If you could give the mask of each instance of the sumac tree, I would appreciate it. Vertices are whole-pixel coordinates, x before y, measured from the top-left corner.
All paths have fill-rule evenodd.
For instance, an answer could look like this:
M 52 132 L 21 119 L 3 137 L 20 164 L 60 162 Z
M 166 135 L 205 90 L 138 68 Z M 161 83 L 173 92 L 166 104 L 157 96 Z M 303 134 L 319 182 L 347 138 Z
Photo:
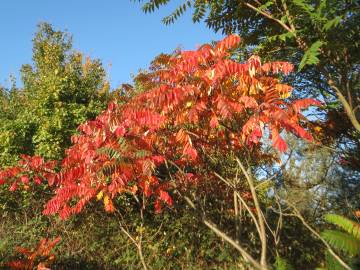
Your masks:
M 271 139 L 273 147 L 281 152 L 286 151 L 287 145 L 281 135 L 284 130 L 311 142 L 312 136 L 306 129 L 306 120 L 300 111 L 312 105 L 321 105 L 318 101 L 312 99 L 290 100 L 292 88 L 288 85 L 281 83 L 281 74 L 286 75 L 292 71 L 293 67 L 290 63 L 284 62 L 261 63 L 259 56 L 252 56 L 244 63 L 239 63 L 232 58 L 231 51 L 239 46 L 240 38 L 236 35 L 231 35 L 214 45 L 204 45 L 195 51 L 186 51 L 178 52 L 173 55 L 162 55 L 153 62 L 151 72 L 138 77 L 144 86 L 144 91 L 133 96 L 124 104 L 110 103 L 107 109 L 95 119 L 79 126 L 80 135 L 72 136 L 72 146 L 67 150 L 59 173 L 54 173 L 54 181 L 57 186 L 54 197 L 45 205 L 44 214 L 59 214 L 62 219 L 80 212 L 89 201 L 95 198 L 103 200 L 106 211 L 114 211 L 113 198 L 122 193 L 143 194 L 147 198 L 152 197 L 156 212 L 160 211 L 162 206 L 172 204 L 172 198 L 168 192 L 171 188 L 190 182 L 214 181 L 213 172 L 204 170 L 208 154 L 214 152 L 226 155 L 231 152 L 238 156 L 249 150 L 256 160 L 269 155 L 262 152 L 263 137 L 267 136 Z M 172 168 L 172 173 L 159 173 L 165 170 Z M 276 157 L 270 156 L 270 161 Z

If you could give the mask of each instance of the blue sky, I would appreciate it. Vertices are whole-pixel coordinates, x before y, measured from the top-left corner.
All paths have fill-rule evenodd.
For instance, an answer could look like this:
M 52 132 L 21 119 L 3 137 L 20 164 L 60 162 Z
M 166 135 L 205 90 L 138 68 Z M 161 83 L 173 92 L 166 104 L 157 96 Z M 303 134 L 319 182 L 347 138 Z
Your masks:
M 204 23 L 192 24 L 190 11 L 173 25 L 166 26 L 161 23 L 161 18 L 170 13 L 180 1 L 175 1 L 170 5 L 152 14 L 145 14 L 141 11 L 139 3 L 128 0 L 61 0 L 56 1 L 46 0 L 0 0 L 0 7 L 1 12 L 0 21 L 0 84 L 9 87 L 9 74 L 19 77 L 19 70 L 22 64 L 31 63 L 32 51 L 32 39 L 36 29 L 36 25 L 41 22 L 49 22 L 57 29 L 66 30 L 73 35 L 74 48 L 93 58 L 100 58 L 108 72 L 112 87 L 116 87 L 122 83 L 131 81 L 131 73 L 136 73 L 140 68 L 145 69 L 152 59 L 161 52 L 171 52 L 180 45 L 183 49 L 194 49 L 201 44 L 222 38 L 222 34 L 216 34 L 207 28 Z

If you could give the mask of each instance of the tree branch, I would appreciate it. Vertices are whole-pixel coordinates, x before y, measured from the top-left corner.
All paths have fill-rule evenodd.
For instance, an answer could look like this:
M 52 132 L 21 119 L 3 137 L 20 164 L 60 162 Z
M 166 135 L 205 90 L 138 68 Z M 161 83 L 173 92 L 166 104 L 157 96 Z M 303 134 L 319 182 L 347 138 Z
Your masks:
M 262 266 L 266 267 L 266 259 L 267 243 L 265 227 L 263 215 L 260 206 L 259 201 L 258 201 L 256 192 L 252 178 L 245 169 L 243 165 L 239 159 L 237 157 L 237 162 L 240 167 L 248 182 L 252 196 L 256 210 L 258 219 L 258 223 L 260 228 L 259 237 L 260 235 L 261 245 L 261 257 L 260 262 Z
M 300 213 L 295 206 L 289 203 L 289 205 L 293 208 L 294 216 L 300 219 L 300 220 L 307 229 L 311 232 L 326 246 L 328 250 L 331 254 L 345 269 L 350 270 L 352 269 L 337 255 L 331 247 L 318 232 L 317 232 L 308 224 Z
M 218 228 L 213 222 L 205 218 L 205 217 L 201 212 L 202 222 L 217 235 L 221 238 L 227 242 L 240 252 L 240 253 L 244 259 L 248 262 L 256 269 L 264 270 L 268 270 L 268 268 L 258 263 L 243 247 L 219 229 Z M 198 211 L 195 205 L 191 200 L 189 197 L 186 196 L 184 197 L 189 206 L 191 206 L 194 210 Z

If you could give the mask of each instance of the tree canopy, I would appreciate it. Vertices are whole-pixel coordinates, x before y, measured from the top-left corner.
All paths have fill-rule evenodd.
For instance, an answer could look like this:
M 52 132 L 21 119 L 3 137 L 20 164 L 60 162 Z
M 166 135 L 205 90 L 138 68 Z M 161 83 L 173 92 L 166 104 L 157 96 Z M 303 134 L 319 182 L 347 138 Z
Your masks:
M 70 138 L 76 131 L 77 126 L 88 119 L 92 119 L 105 108 L 109 95 L 109 85 L 106 79 L 106 75 L 100 61 L 84 57 L 81 53 L 73 51 L 71 37 L 66 33 L 54 30 L 49 24 L 40 24 L 33 41 L 33 65 L 24 65 L 21 69 L 21 79 L 23 86 L 18 88 L 15 84 L 10 90 L 2 89 L 2 120 L 0 126 L 2 139 L 0 145 L 1 152 L 0 161 L 1 165 L 10 164 L 16 160 L 19 154 L 40 155 L 46 158 L 59 159 L 64 155 L 64 149 L 70 145 Z

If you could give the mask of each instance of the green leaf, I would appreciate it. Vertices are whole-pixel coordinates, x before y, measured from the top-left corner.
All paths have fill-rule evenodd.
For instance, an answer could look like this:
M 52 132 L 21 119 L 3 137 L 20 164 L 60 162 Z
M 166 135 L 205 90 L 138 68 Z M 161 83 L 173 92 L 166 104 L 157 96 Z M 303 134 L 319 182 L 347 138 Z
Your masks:
M 204 16 L 206 12 L 206 2 L 204 1 L 196 1 L 194 5 L 194 10 L 192 18 L 193 22 L 199 22 Z
M 277 256 L 275 261 L 274 266 L 276 270 L 292 270 L 294 269 L 292 265 L 285 259 L 280 257 L 281 256 Z
M 327 0 L 321 0 L 316 10 L 316 14 L 319 16 L 321 16 L 327 5 Z
M 328 214 L 326 215 L 325 216 L 325 220 L 328 222 L 338 226 L 347 232 L 352 235 L 359 240 L 360 240 L 360 224 L 344 217 L 339 215 L 333 214 Z
M 155 11 L 155 9 L 159 9 L 160 6 L 165 5 L 171 0 L 150 0 L 149 2 L 145 3 L 142 7 L 143 12 L 146 13 L 150 13 Z
M 146 150 L 138 150 L 134 153 L 134 157 L 137 158 L 143 158 L 151 156 L 151 152 Z
M 329 20 L 327 21 L 322 28 L 323 31 L 327 31 L 334 27 L 336 27 L 340 22 L 342 18 L 341 16 L 338 16 L 334 18 L 335 19 Z
M 292 0 L 293 4 L 294 4 L 302 9 L 309 14 L 312 15 L 314 10 L 313 6 L 310 6 L 312 5 L 306 3 L 306 1 L 302 0 Z
M 326 104 L 327 108 L 333 109 L 337 109 L 341 107 L 341 103 L 339 101 L 335 101 L 333 102 L 329 102 Z
M 275 40 L 280 40 L 285 42 L 289 39 L 293 38 L 294 36 L 295 35 L 291 32 L 285 32 L 285 33 L 278 35 L 271 36 L 266 39 L 270 42 L 277 41 Z
M 102 147 L 97 150 L 97 153 L 101 154 L 105 154 L 110 158 L 108 159 L 112 159 L 121 160 L 122 158 L 121 154 L 116 150 L 112 148 L 108 147 Z
M 269 7 L 274 4 L 273 1 L 269 1 L 264 4 L 258 7 L 259 10 L 264 10 L 268 8 Z
M 326 263 L 326 269 L 331 270 L 344 270 L 345 268 L 339 263 L 337 259 L 335 259 L 331 253 L 327 251 L 325 255 Z
M 315 65 L 319 63 L 319 60 L 317 56 L 319 55 L 319 50 L 320 48 L 323 44 L 323 42 L 318 40 L 314 43 L 311 46 L 305 53 L 299 65 L 299 70 L 301 70 L 307 65 Z
M 187 8 L 191 6 L 191 2 L 192 1 L 188 0 L 187 1 L 179 6 L 169 15 L 163 18 L 162 21 L 165 25 L 168 25 L 173 23 L 182 15 L 186 12 Z
M 341 250 L 351 255 L 356 255 L 360 254 L 360 241 L 351 235 L 347 234 L 347 233 L 334 230 L 326 230 L 321 233 L 322 237 L 329 242 L 330 245 L 339 250 Z

